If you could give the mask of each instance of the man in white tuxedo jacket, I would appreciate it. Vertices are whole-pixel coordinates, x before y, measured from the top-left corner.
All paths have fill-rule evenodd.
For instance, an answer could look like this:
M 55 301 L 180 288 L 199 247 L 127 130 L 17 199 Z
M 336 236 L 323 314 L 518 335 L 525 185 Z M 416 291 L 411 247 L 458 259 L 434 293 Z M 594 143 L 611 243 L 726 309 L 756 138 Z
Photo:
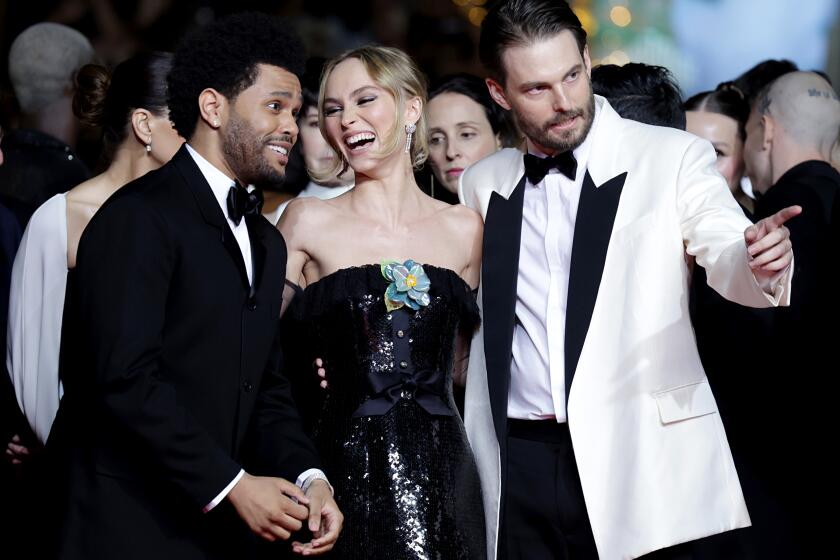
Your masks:
M 692 558 L 680 544 L 751 524 L 715 401 L 700 362 L 687 308 L 688 254 L 706 269 L 709 284 L 728 299 L 754 308 L 788 304 L 792 255 L 784 222 L 801 210 L 791 207 L 753 226 L 742 213 L 715 167 L 715 153 L 709 143 L 684 132 L 623 120 L 603 98 L 592 95 L 585 32 L 566 3 L 543 0 L 509 0 L 491 9 L 482 26 L 481 56 L 491 76 L 487 81 L 492 97 L 506 109 L 513 110 L 527 139 L 527 154 L 506 148 L 474 165 L 461 177 L 461 202 L 481 212 L 486 221 L 481 286 L 483 325 L 473 340 L 466 389 L 465 420 L 482 479 L 490 559 L 591 558 Z

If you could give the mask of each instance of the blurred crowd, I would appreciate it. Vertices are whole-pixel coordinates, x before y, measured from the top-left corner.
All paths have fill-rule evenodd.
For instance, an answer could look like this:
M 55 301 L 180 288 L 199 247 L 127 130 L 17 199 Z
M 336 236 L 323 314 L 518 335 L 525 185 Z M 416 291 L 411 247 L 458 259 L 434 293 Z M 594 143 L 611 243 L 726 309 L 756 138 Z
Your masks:
M 227 2 L 140 0 L 129 2 L 63 0 L 50 3 L 7 3 L 1 43 L 8 91 L 1 100 L 0 148 L 1 340 L 6 341 L 0 412 L 5 458 L 2 467 L 3 509 L 32 508 L 27 497 L 37 496 L 40 450 L 48 437 L 61 395 L 58 365 L 66 271 L 73 266 L 80 237 L 94 213 L 120 187 L 169 161 L 184 141 L 169 121 L 165 81 L 180 34 L 233 10 Z M 823 459 L 831 451 L 801 428 L 809 422 L 824 422 L 825 410 L 816 409 L 808 393 L 822 391 L 822 379 L 835 373 L 836 305 L 825 304 L 835 277 L 838 236 L 840 145 L 840 112 L 823 110 L 817 101 L 839 99 L 827 75 L 784 60 L 766 60 L 708 91 L 686 98 L 667 68 L 639 63 L 595 66 L 591 72 L 592 86 L 623 118 L 684 130 L 710 142 L 717 156 L 717 168 L 746 217 L 755 222 L 791 205 L 801 205 L 804 213 L 789 224 L 795 257 L 792 307 L 754 310 L 728 302 L 707 285 L 705 272 L 686 254 L 686 266 L 694 272 L 687 290 L 698 347 L 725 424 L 754 525 L 761 528 L 765 546 L 772 547 L 774 528 L 805 503 L 790 484 L 790 472 L 801 472 L 802 457 L 811 458 L 814 476 L 822 476 L 833 463 Z M 449 2 L 414 2 L 410 22 L 388 2 L 321 6 L 248 0 L 237 3 L 236 9 L 257 8 L 284 16 L 293 11 L 311 56 L 301 79 L 303 103 L 297 117 L 298 135 L 283 182 L 252 185 L 264 195 L 263 215 L 275 226 L 294 197 L 334 198 L 354 188 L 353 170 L 339 163 L 319 124 L 319 89 L 326 56 L 377 39 L 408 50 L 430 79 L 424 113 L 429 147 L 427 164 L 416 171 L 417 185 L 437 200 L 457 205 L 459 179 L 466 168 L 502 148 L 525 148 L 523 133 L 515 119 L 492 99 L 473 53 L 477 28 L 451 13 Z M 769 360 L 754 350 L 780 345 L 793 350 L 783 359 Z M 38 538 L 35 528 L 10 524 L 16 539 Z M 778 453 L 778 431 L 789 432 L 787 452 Z M 27 370 L 38 371 L 40 386 L 26 386 Z M 771 418 L 795 419 L 767 428 Z M 801 381 L 802 389 L 791 389 L 791 375 Z

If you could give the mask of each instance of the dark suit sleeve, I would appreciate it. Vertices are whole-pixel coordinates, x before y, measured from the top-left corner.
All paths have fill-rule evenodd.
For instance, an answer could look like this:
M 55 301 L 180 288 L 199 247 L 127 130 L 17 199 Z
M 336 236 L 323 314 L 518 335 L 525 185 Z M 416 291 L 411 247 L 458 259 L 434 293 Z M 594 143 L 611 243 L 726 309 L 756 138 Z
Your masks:
M 102 406 L 106 415 L 132 438 L 126 445 L 137 445 L 139 452 L 153 465 L 159 466 L 164 479 L 183 490 L 200 509 L 215 498 L 238 474 L 240 467 L 209 435 L 180 403 L 175 389 L 160 366 L 169 286 L 178 261 L 171 235 L 163 218 L 136 196 L 119 197 L 103 207 L 86 230 L 79 246 L 76 271 L 79 326 L 82 330 L 82 350 L 91 352 L 84 361 L 93 367 L 96 404 Z M 76 375 L 90 375 L 83 370 Z
M 252 450 L 254 465 L 259 473 L 274 476 L 278 476 L 294 482 L 301 473 L 312 468 L 322 468 L 316 451 L 303 426 L 288 377 L 284 373 L 284 362 L 282 349 L 284 336 L 289 335 L 279 326 L 288 322 L 278 320 L 278 326 L 273 343 L 271 355 L 264 372 L 251 427 L 251 436 L 254 445 Z

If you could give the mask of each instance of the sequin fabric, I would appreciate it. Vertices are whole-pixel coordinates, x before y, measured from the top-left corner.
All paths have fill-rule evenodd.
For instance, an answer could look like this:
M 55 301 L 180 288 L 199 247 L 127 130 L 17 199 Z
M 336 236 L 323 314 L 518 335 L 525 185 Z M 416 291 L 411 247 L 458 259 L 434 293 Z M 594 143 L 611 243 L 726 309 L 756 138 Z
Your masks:
M 452 371 L 456 334 L 476 328 L 479 314 L 468 286 L 451 270 L 426 267 L 432 283 L 430 304 L 416 312 L 405 308 L 388 313 L 382 297 L 387 282 L 376 265 L 341 270 L 322 279 L 305 290 L 303 320 L 311 345 L 307 352 L 326 361 L 329 383 L 313 433 L 346 523 L 331 558 L 353 559 L 452 560 L 486 558 L 483 508 L 476 465 L 452 397 Z M 369 376 L 419 371 L 443 371 L 447 377 L 440 397 L 450 415 L 432 415 L 415 401 L 410 385 L 400 392 L 398 402 L 381 415 L 353 417 L 362 403 L 373 397 Z

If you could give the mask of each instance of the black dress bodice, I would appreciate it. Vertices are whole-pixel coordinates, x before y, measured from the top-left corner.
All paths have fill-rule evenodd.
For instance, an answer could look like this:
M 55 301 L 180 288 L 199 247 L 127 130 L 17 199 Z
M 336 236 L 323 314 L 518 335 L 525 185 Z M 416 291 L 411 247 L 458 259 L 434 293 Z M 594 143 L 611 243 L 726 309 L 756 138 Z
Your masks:
M 414 311 L 406 307 L 388 312 L 383 297 L 388 283 L 377 264 L 339 270 L 306 288 L 303 298 L 302 318 L 311 357 L 323 357 L 330 385 L 314 424 L 314 438 L 336 492 L 336 499 L 345 516 L 345 527 L 334 554 L 339 558 L 466 559 L 485 558 L 484 520 L 478 475 L 466 436 L 452 397 L 452 372 L 457 334 L 472 332 L 478 325 L 478 311 L 474 296 L 464 281 L 452 270 L 423 266 L 431 282 L 429 305 Z

